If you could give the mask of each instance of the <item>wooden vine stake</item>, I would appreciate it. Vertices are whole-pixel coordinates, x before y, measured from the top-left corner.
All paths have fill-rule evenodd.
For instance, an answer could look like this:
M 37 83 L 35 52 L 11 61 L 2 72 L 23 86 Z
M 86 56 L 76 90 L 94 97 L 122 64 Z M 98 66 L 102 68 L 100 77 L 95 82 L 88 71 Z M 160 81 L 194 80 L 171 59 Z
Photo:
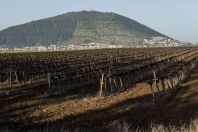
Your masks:
M 10 71 L 10 76 L 9 80 L 10 88 L 12 85 L 12 77 L 11 66 L 10 67 L 9 71 L 10 69 L 9 73 Z
M 120 79 L 120 89 L 124 88 L 123 87 L 123 83 L 121 77 Z
M 51 93 L 51 82 L 50 73 L 47 74 L 48 78 L 48 83 L 49 89 L 49 93 Z
M 157 79 L 155 71 L 153 71 L 153 78 L 154 86 L 157 87 Z M 153 98 L 154 103 L 156 101 L 155 98 L 155 89 L 152 87 L 151 87 Z
M 102 76 L 100 80 L 100 87 L 99 96 L 103 96 L 103 91 L 104 79 L 104 74 L 102 74 Z

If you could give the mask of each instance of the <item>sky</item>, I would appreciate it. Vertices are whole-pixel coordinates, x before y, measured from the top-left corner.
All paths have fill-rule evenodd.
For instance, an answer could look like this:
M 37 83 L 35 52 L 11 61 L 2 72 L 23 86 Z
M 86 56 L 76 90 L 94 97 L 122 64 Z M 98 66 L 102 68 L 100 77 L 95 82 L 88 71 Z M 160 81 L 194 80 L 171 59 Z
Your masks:
M 113 12 L 128 17 L 152 28 L 168 36 L 178 40 L 192 42 L 198 42 L 198 0 L 0 0 L 0 31 L 8 27 L 44 18 L 46 18 L 70 12 L 86 10 L 93 10 L 105 12 Z

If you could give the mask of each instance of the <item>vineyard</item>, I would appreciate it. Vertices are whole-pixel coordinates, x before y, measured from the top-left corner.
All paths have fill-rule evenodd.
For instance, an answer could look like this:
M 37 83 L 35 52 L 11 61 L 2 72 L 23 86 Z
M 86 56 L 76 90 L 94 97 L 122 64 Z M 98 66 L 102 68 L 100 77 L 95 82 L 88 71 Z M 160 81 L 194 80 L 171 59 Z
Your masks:
M 84 88 L 85 95 L 89 93 L 94 97 L 102 97 L 98 99 L 110 98 L 113 95 L 120 93 L 122 94 L 131 88 L 136 87 L 134 89 L 139 87 L 139 84 L 144 83 L 147 85 L 146 90 L 151 92 L 151 102 L 158 103 L 160 102 L 162 98 L 176 89 L 180 83 L 184 81 L 192 70 L 195 68 L 198 62 L 198 47 L 177 47 L 173 48 L 139 48 L 105 49 L 93 50 L 71 51 L 48 52 L 30 53 L 0 53 L 0 103 L 5 107 L 1 112 L 6 112 L 6 101 L 11 102 L 10 98 L 16 96 L 17 99 L 27 98 L 23 96 L 24 92 L 33 92 L 30 97 L 43 94 L 37 91 L 43 91 L 49 99 L 55 96 L 57 97 L 62 95 L 67 96 L 74 91 L 80 91 Z
M 184 79 L 185 73 L 192 69 L 196 65 L 198 53 L 198 48 L 150 48 L 146 49 L 122 49 L 108 50 L 80 51 L 63 52 L 31 53 L 7 54 L 0 54 L 0 62 L 1 66 L 0 77 L 1 87 L 21 86 L 28 83 L 38 83 L 39 86 L 39 81 L 46 82 L 49 86 L 49 93 L 53 94 L 54 91 L 65 92 L 68 90 L 85 86 L 95 83 L 96 84 L 100 84 L 100 95 L 107 95 L 112 92 L 121 91 L 130 86 L 144 80 L 150 80 L 150 84 L 158 89 L 159 85 L 165 90 L 166 83 L 169 88 L 173 87 L 183 79 Z M 156 82 L 152 80 L 156 78 Z

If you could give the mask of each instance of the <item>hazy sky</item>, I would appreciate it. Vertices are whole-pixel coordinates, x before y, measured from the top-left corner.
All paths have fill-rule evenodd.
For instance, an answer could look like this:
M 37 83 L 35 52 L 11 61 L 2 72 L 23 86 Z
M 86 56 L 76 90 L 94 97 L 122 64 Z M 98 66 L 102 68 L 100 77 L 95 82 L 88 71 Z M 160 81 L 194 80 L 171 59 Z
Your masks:
M 194 42 L 198 42 L 198 0 L 0 0 L 0 30 L 4 29 L 10 26 L 16 25 L 28 22 L 61 14 L 72 11 L 90 10 L 94 10 L 106 12 L 114 12 L 128 17 L 148 26 L 160 32 L 176 39 Z

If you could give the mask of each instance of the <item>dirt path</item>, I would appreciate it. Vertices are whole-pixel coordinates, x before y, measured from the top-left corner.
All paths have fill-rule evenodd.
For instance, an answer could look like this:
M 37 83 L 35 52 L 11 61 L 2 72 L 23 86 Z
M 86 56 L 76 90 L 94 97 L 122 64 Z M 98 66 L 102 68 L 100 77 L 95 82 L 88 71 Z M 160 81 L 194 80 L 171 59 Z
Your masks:
M 43 115 L 47 115 L 47 118 L 44 118 L 40 120 L 40 122 L 51 121 L 59 120 L 60 119 L 64 119 L 65 116 L 69 116 L 76 115 L 92 110 L 92 111 L 102 109 L 104 109 L 114 104 L 122 102 L 123 100 L 134 99 L 138 97 L 140 97 L 147 94 L 151 94 L 151 91 L 149 85 L 142 83 L 136 86 L 121 93 L 119 93 L 106 97 L 97 97 L 99 96 L 91 97 L 86 97 L 78 99 L 70 100 L 66 100 L 60 103 L 51 104 L 47 104 L 40 107 L 35 111 L 32 114 L 31 112 L 31 117 L 35 118 L 36 117 Z M 137 102 L 135 103 L 138 103 L 138 99 Z
M 91 111 L 102 111 L 120 103 L 125 105 L 124 109 L 128 109 L 133 107 L 137 105 L 141 102 L 145 102 L 145 98 L 151 99 L 150 97 L 151 91 L 149 85 L 145 83 L 141 83 L 134 86 L 123 92 L 114 94 L 106 97 L 98 97 L 97 95 L 98 89 L 82 89 L 70 91 L 67 94 L 49 97 L 45 89 L 47 88 L 40 88 L 38 87 L 34 89 L 22 89 L 18 93 L 11 95 L 5 95 L 0 97 L 0 104 L 1 108 L 0 113 L 0 119 L 9 124 L 15 124 L 20 127 L 32 125 L 47 124 L 50 122 L 56 122 L 60 120 L 64 120 L 68 117 L 77 116 L 85 113 L 89 113 Z M 122 102 L 127 100 L 133 100 L 132 105 L 127 105 Z M 119 107 L 119 110 L 115 110 L 113 113 L 121 112 L 123 109 Z M 148 97 L 145 95 L 149 95 Z M 68 121 L 70 122 L 70 118 Z

